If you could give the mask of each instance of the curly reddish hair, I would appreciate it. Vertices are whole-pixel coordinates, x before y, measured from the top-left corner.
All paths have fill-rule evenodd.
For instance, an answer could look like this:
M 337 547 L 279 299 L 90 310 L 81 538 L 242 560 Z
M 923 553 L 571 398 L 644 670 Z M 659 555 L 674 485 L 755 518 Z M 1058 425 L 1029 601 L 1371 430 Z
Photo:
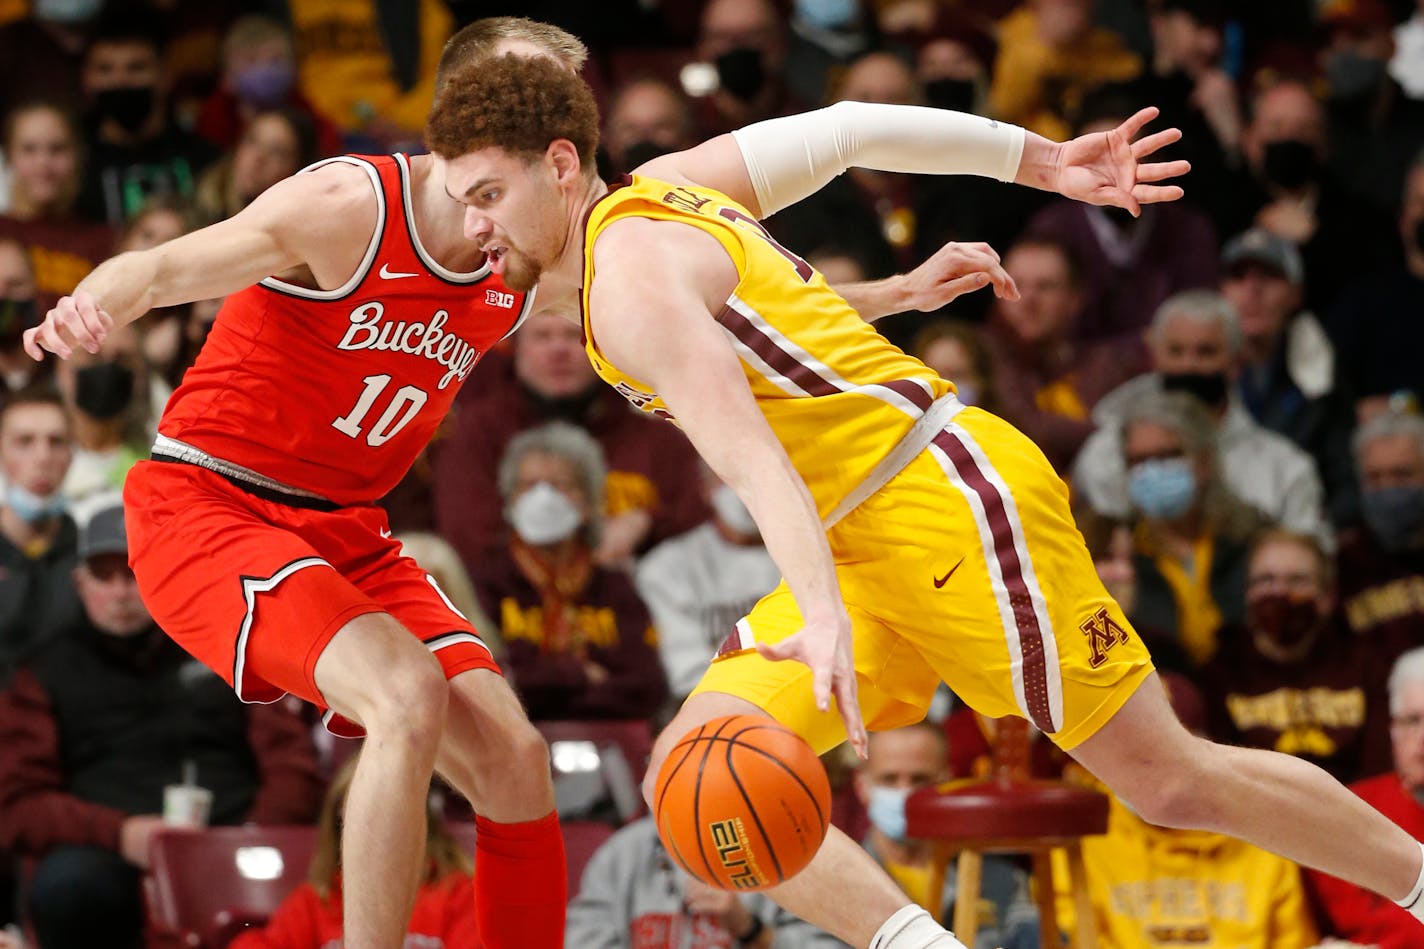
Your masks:
M 432 152 L 448 160 L 491 146 L 530 157 L 544 154 L 551 143 L 562 138 L 573 143 L 586 170 L 593 170 L 600 124 L 597 106 L 588 85 L 551 58 L 507 55 L 472 62 L 452 72 L 437 98 L 425 128 L 425 142 Z

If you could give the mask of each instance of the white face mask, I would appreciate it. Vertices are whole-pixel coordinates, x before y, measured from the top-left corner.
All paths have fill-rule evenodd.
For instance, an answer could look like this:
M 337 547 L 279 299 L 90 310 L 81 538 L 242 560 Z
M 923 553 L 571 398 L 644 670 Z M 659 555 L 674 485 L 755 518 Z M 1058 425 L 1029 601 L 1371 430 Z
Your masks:
M 711 503 L 716 516 L 729 530 L 741 535 L 759 535 L 759 529 L 749 510 L 737 495 L 733 489 L 724 484 L 718 486 L 711 495 Z
M 572 536 L 583 522 L 583 516 L 575 505 L 560 491 L 542 480 L 517 497 L 507 508 L 508 520 L 520 538 L 530 545 L 546 545 L 560 542 Z

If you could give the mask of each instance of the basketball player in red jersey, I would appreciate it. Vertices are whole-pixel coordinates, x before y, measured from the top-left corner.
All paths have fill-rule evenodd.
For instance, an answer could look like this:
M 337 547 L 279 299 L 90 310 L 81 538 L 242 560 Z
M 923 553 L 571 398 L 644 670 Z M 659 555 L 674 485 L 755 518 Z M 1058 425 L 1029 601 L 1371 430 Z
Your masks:
M 400 481 L 483 354 L 515 330 L 530 308 L 533 296 L 510 291 L 461 233 L 462 208 L 448 197 L 435 159 L 399 156 L 330 158 L 274 186 L 235 217 L 148 251 L 121 255 L 95 269 L 25 342 L 31 356 L 68 356 L 77 344 L 95 352 L 107 332 L 157 307 L 228 296 L 201 353 L 163 414 L 152 458 L 135 466 L 124 488 L 132 561 L 146 604 L 169 635 L 229 682 L 244 701 L 273 702 L 289 691 L 322 707 L 330 730 L 367 737 L 349 795 L 342 838 L 345 944 L 353 949 L 392 949 L 402 944 L 423 856 L 426 792 L 434 769 L 468 797 L 477 812 L 477 913 L 481 940 L 490 949 L 549 949 L 563 944 L 566 871 L 545 746 L 475 630 L 391 536 L 384 512 L 373 504 Z M 496 46 L 518 52 L 552 50 L 574 70 L 582 64 L 583 46 L 559 29 L 502 39 L 498 20 L 465 30 L 447 47 L 444 72 Z

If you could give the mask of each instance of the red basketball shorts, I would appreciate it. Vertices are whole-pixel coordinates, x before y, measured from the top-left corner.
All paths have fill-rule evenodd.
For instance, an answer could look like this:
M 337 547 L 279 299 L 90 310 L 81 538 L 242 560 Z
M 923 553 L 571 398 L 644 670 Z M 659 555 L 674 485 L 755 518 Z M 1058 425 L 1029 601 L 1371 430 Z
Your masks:
M 314 667 L 326 644 L 352 618 L 375 611 L 388 613 L 431 649 L 449 677 L 473 668 L 500 670 L 473 627 L 415 561 L 401 555 L 399 542 L 391 539 L 385 512 L 373 505 L 316 511 L 257 496 L 214 472 L 191 464 L 145 461 L 133 467 L 123 488 L 130 559 L 143 599 L 160 627 L 187 651 L 225 679 L 245 702 L 272 702 L 290 692 L 322 708 L 327 727 L 337 735 L 360 736 L 360 727 L 331 712 L 314 681 Z

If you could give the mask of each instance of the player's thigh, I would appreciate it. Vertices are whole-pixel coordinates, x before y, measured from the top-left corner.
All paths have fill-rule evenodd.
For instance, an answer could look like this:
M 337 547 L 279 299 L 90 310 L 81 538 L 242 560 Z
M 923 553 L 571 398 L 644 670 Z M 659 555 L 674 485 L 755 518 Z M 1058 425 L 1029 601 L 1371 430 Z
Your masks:
M 845 530 L 860 547 L 880 546 L 872 568 L 886 592 L 877 609 L 968 704 L 987 716 L 1021 715 L 1067 748 L 1073 747 L 1104 724 L 1152 670 L 1146 649 L 1100 581 L 1069 510 L 1066 488 L 1031 441 L 987 412 L 966 411 L 926 453 L 847 521 Z
M 330 639 L 353 618 L 380 610 L 380 606 L 346 580 L 301 530 L 315 513 L 282 509 L 246 495 L 211 472 L 188 465 L 142 462 L 132 471 L 124 489 L 131 562 L 144 600 L 159 626 L 189 652 L 224 678 L 245 701 L 273 701 L 287 691 L 320 705 L 325 704 L 314 678 L 315 663 Z
M 846 740 L 843 724 L 834 704 L 823 713 L 816 708 L 811 671 L 799 661 L 768 661 L 755 650 L 757 642 L 776 643 L 801 630 L 803 618 L 784 581 L 740 620 L 686 703 L 690 707 L 704 694 L 719 693 L 746 702 L 800 734 L 820 754 Z M 863 564 L 837 565 L 838 577 L 852 625 L 853 649 L 861 712 L 869 730 L 886 730 L 923 719 L 939 678 L 916 650 L 862 603 L 873 601 L 878 592 L 862 578 Z

